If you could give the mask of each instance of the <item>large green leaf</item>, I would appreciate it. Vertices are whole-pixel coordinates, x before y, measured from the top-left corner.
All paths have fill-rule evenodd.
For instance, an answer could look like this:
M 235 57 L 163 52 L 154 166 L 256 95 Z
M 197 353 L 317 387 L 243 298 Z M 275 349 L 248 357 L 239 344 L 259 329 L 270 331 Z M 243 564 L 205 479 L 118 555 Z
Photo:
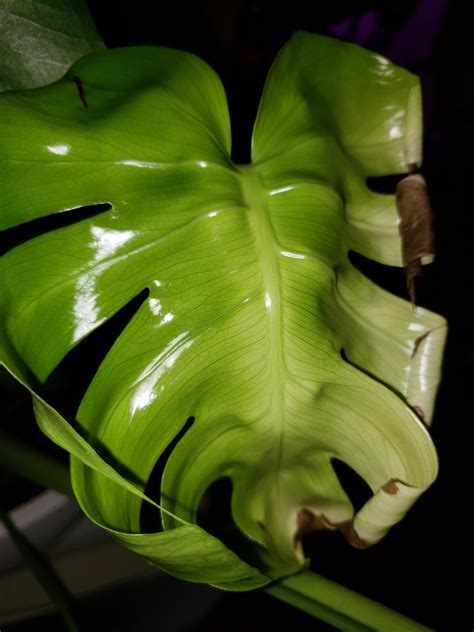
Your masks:
M 149 294 L 105 357 L 79 408 L 76 425 L 71 425 L 35 393 L 37 420 L 47 435 L 71 452 L 73 490 L 86 513 L 130 547 L 180 577 L 237 589 L 261 585 L 272 577 L 297 571 L 304 562 L 300 539 L 308 530 L 339 527 L 355 546 L 376 543 L 436 478 L 436 453 L 420 415 L 429 422 L 438 379 L 445 324 L 442 318 L 383 291 L 358 272 L 347 259 L 350 249 L 389 265 L 403 265 L 394 196 L 373 193 L 366 185 L 367 176 L 399 173 L 420 162 L 421 129 L 419 85 L 415 76 L 356 46 L 300 32 L 283 49 L 270 72 L 255 125 L 251 165 L 237 166 L 230 161 L 230 129 L 225 95 L 217 77 L 201 60 L 183 52 L 149 47 L 95 52 L 78 61 L 64 79 L 42 89 L 4 94 L 0 99 L 1 228 L 87 205 L 109 202 L 110 210 L 37 237 L 9 251 L 2 259 L 2 357 L 7 368 L 32 389 L 29 372 L 43 382 L 69 351 L 146 288 Z M 195 524 L 200 499 L 213 480 L 226 476 L 233 482 L 232 511 L 237 524 L 261 552 L 261 569 L 252 568 Z M 140 512 L 146 483 L 155 463 L 191 415 L 195 420 L 168 457 L 161 490 L 164 533 L 147 534 L 140 532 Z M 375 494 L 356 515 L 332 468 L 333 457 L 345 461 L 366 480 Z

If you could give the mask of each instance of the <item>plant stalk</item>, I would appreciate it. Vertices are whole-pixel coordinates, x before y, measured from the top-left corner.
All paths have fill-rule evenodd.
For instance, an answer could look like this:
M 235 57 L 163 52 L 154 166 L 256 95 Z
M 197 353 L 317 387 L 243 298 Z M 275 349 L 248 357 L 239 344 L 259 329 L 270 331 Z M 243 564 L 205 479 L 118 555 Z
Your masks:
M 345 632 L 359 632 L 373 630 L 387 632 L 427 632 L 431 629 L 389 608 L 313 572 L 308 570 L 282 579 L 265 589 L 269 594 L 314 616 Z

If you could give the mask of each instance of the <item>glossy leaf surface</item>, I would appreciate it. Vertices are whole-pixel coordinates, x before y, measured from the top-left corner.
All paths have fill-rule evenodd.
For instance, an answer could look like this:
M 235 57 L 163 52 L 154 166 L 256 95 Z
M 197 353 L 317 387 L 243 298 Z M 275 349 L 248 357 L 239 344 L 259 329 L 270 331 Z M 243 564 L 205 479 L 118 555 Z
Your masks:
M 402 172 L 420 161 L 420 102 L 417 78 L 377 55 L 351 45 L 300 32 L 282 50 L 269 75 L 254 129 L 251 165 L 235 166 L 230 159 L 230 130 L 226 100 L 220 81 L 204 63 L 187 53 L 157 48 L 120 49 L 94 53 L 78 61 L 63 80 L 41 89 L 7 94 L 0 98 L 1 221 L 3 229 L 87 205 L 109 203 L 111 209 L 40 236 L 12 249 L 2 258 L 2 356 L 7 367 L 32 389 L 29 371 L 43 382 L 69 351 L 147 288 L 148 294 L 103 361 L 79 408 L 76 429 L 36 395 L 36 414 L 43 431 L 72 453 L 73 491 L 88 515 L 138 552 L 180 577 L 236 589 L 250 588 L 299 569 L 304 561 L 300 538 L 309 530 L 338 527 L 358 547 L 377 542 L 436 477 L 436 455 L 426 428 L 414 409 L 429 422 L 438 379 L 445 320 L 381 290 L 355 269 L 347 258 L 350 249 L 389 265 L 402 265 L 394 197 L 370 192 L 366 177 Z M 261 552 L 261 568 L 252 568 L 195 523 L 200 499 L 213 481 L 227 475 L 233 484 L 232 509 L 236 523 Z M 145 535 L 139 528 L 144 489 L 155 462 L 191 416 L 195 420 L 168 457 L 162 483 L 163 533 Z M 330 464 L 333 457 L 345 461 L 366 480 L 375 494 L 356 515 Z

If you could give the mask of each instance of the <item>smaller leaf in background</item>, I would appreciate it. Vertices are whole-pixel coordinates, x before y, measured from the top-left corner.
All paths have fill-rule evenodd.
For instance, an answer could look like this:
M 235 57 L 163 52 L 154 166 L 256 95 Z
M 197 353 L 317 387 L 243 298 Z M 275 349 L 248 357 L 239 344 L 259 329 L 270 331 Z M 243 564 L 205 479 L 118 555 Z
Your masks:
M 0 91 L 39 87 L 55 81 L 63 76 L 74 61 L 93 50 L 104 46 L 86 6 L 83 0 L 50 0 L 46 1 L 34 0 L 0 0 Z

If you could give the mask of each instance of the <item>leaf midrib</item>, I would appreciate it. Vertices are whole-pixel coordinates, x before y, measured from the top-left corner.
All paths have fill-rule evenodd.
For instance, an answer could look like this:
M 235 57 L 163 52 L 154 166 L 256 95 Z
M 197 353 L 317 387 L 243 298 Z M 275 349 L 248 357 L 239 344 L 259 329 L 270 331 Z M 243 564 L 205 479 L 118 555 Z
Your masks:
M 285 409 L 284 393 L 286 378 L 283 335 L 284 331 L 282 313 L 281 280 L 280 268 L 278 260 L 279 244 L 271 220 L 268 205 L 268 193 L 254 165 L 239 165 L 243 193 L 248 211 L 249 224 L 255 237 L 256 249 L 261 262 L 262 282 L 264 293 L 265 308 L 268 319 L 270 350 L 269 358 L 271 381 L 271 401 L 269 415 L 273 427 L 278 438 L 277 449 L 275 453 L 275 471 L 279 471 L 283 456 Z

